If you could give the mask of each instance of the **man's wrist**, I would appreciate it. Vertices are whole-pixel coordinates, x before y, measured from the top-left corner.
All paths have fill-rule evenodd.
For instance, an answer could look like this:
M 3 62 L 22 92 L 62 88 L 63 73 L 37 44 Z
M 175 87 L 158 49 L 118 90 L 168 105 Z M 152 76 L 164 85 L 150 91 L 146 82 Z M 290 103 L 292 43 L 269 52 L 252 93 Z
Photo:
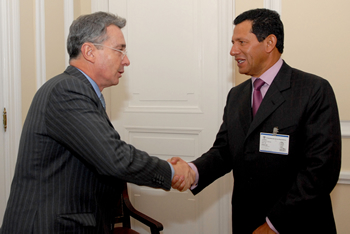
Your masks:
M 188 164 L 194 172 L 195 174 L 195 180 L 191 186 L 190 189 L 192 190 L 197 187 L 199 179 L 199 175 L 197 167 L 192 163 L 188 163 Z
M 168 163 L 171 169 L 171 181 L 173 179 L 175 172 L 175 171 L 171 163 L 169 161 Z

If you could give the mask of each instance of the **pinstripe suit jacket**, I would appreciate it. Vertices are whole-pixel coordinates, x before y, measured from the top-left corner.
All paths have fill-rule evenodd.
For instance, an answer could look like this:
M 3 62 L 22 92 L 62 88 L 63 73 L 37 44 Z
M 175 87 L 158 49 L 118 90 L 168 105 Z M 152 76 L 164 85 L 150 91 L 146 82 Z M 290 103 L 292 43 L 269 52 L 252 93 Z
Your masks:
M 116 195 L 121 188 L 119 184 L 123 181 L 169 190 L 171 186 L 171 170 L 167 162 L 149 155 L 122 141 L 110 122 L 100 101 L 86 77 L 74 67 L 69 66 L 65 72 L 51 79 L 43 85 L 34 97 L 23 128 L 15 173 L 1 231 L 1 234 L 9 234 L 32 233 L 36 234 L 67 233 L 109 233 L 113 221 Z
M 218 178 L 233 170 L 234 186 L 232 198 L 232 225 L 233 233 L 241 234 L 250 233 L 264 223 L 267 216 L 275 227 L 281 234 L 288 233 L 336 233 L 330 198 L 330 193 L 336 184 L 338 179 L 341 161 L 341 141 L 339 117 L 334 93 L 329 83 L 325 80 L 316 76 L 291 68 L 285 61 L 266 94 L 256 115 L 253 120 L 251 113 L 251 97 L 252 87 L 250 79 L 236 87 L 232 88 L 228 96 L 221 127 L 212 148 L 194 162 L 199 172 L 199 185 L 192 193 L 196 194 Z M 259 152 L 259 138 L 261 132 L 272 133 L 273 127 L 278 127 L 280 134 L 290 135 L 289 155 L 272 154 Z

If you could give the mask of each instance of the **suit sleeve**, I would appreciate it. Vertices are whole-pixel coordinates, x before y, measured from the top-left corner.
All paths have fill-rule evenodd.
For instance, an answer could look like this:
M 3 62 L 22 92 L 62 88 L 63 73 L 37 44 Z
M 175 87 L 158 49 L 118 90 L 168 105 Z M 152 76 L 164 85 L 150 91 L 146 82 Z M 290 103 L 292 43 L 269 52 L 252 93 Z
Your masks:
M 314 85 L 309 101 L 299 125 L 303 132 L 302 137 L 298 142 L 302 142 L 302 146 L 291 146 L 294 147 L 302 147 L 301 150 L 304 159 L 296 177 L 295 181 L 287 194 L 280 199 L 270 212 L 268 217 L 276 229 L 281 233 L 289 233 L 293 225 L 300 223 L 307 223 L 311 220 L 317 219 L 320 225 L 322 225 L 322 219 L 326 220 L 334 217 L 329 217 L 332 211 L 329 195 L 337 183 L 339 175 L 341 163 L 341 143 L 340 124 L 336 100 L 332 89 L 330 85 L 327 81 L 323 80 Z
M 103 176 L 108 176 L 140 185 L 144 185 L 169 190 L 171 187 L 171 169 L 168 163 L 155 157 L 151 157 L 147 153 L 137 149 L 135 147 L 120 140 L 120 136 L 110 123 L 107 116 L 102 109 L 97 96 L 90 87 L 77 79 L 65 79 L 54 86 L 51 92 L 47 106 L 43 110 L 45 110 L 47 131 L 49 136 L 53 138 L 80 160 L 97 173 Z

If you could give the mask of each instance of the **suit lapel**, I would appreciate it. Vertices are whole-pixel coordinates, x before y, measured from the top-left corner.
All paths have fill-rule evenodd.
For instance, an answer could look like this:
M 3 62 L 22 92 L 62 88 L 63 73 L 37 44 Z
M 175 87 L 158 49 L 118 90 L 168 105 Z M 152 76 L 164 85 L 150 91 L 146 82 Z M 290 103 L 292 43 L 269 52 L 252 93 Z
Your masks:
M 262 123 L 264 122 L 266 118 L 270 116 L 277 108 L 285 102 L 285 98 L 283 95 L 284 91 L 290 88 L 290 82 L 292 69 L 284 62 L 280 70 L 273 81 L 264 98 L 249 128 L 247 133 L 247 137 Z

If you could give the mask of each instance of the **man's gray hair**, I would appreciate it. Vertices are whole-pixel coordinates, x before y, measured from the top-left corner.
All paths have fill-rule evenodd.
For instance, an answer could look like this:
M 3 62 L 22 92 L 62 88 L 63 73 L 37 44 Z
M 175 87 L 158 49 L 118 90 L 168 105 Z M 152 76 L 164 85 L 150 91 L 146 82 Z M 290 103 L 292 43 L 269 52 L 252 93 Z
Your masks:
M 110 13 L 104 12 L 96 12 L 96 13 L 85 15 L 80 16 L 74 21 L 70 27 L 69 34 L 67 40 L 67 49 L 70 59 L 77 58 L 81 51 L 81 46 L 86 42 L 101 44 L 107 39 L 106 28 L 111 25 L 114 25 L 120 28 L 120 29 L 124 27 L 126 23 L 126 19 Z

